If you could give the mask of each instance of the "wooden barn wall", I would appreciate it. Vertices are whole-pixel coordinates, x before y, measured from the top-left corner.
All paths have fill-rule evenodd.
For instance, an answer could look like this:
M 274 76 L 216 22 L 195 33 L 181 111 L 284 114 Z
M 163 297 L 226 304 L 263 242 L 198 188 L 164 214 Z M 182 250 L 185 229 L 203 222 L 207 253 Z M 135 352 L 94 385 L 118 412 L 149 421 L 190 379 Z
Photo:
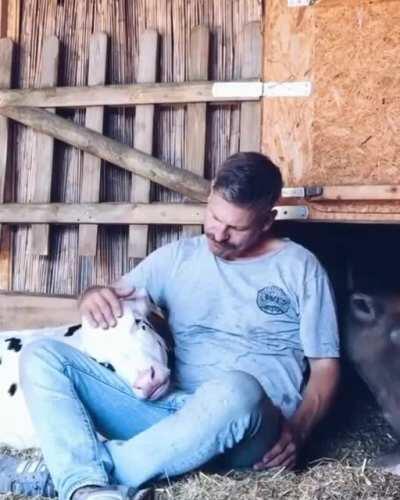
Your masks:
M 292 185 L 373 184 L 400 184 L 400 99 L 399 95 L 400 81 L 400 0 L 319 0 L 312 6 L 301 8 L 289 8 L 286 1 L 270 0 L 267 3 L 264 54 L 264 78 L 270 80 L 311 80 L 314 84 L 314 95 L 309 98 L 264 99 L 263 150 L 274 158 L 283 169 L 286 183 Z M 312 218 L 320 220 L 400 221 L 400 203 L 380 202 L 330 203 L 314 203 L 310 205 Z
M 246 23 L 262 19 L 262 6 L 259 0 L 48 0 L 21 0 L 19 32 L 16 37 L 18 68 L 14 84 L 21 88 L 38 86 L 43 42 L 47 36 L 56 35 L 61 43 L 59 85 L 83 85 L 87 84 L 89 39 L 92 32 L 103 31 L 109 35 L 109 62 L 106 83 L 134 83 L 138 59 L 138 37 L 146 28 L 155 28 L 160 33 L 160 56 L 159 81 L 182 81 L 188 78 L 188 46 L 191 28 L 203 22 L 211 28 L 211 56 L 210 79 L 234 79 L 239 77 L 240 33 Z M 49 257 L 30 255 L 30 227 L 20 227 L 13 231 L 13 267 L 11 287 L 16 290 L 69 294 L 75 294 L 90 284 L 109 283 L 131 267 L 127 254 L 128 227 L 100 227 L 96 257 L 78 257 L 78 226 L 52 226 Z M 239 108 L 232 106 L 210 108 L 208 112 L 206 167 L 207 176 L 211 177 L 217 165 L 228 155 L 238 150 L 239 124 Z M 32 195 L 32 167 L 35 161 L 40 163 L 40 151 L 35 151 L 35 132 L 22 126 L 12 125 L 12 145 L 13 199 L 20 202 L 30 202 Z M 179 167 L 185 164 L 185 107 L 157 109 L 155 155 Z M 60 143 L 56 143 L 52 201 L 78 202 L 82 169 L 83 153 Z M 130 174 L 115 167 L 102 167 L 101 201 L 128 201 L 130 192 Z M 133 146 L 134 134 L 134 108 L 112 109 L 107 108 L 105 134 Z M 152 228 L 150 236 L 150 249 L 180 236 L 179 227 Z M 155 186 L 152 191 L 152 200 L 177 200 L 180 196 Z M 85 110 L 59 112 L 80 124 L 84 124 Z

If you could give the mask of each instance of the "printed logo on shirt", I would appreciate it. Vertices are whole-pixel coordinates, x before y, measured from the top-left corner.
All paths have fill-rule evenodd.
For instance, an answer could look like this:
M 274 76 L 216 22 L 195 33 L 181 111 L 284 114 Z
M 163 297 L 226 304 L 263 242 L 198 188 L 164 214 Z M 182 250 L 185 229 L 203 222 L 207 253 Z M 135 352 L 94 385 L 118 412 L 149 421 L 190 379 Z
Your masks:
M 257 294 L 257 304 L 260 309 L 264 312 L 268 314 L 274 315 L 278 315 L 283 314 L 287 312 L 290 306 L 290 300 L 286 293 L 280 287 L 274 286 L 269 286 L 259 290 Z

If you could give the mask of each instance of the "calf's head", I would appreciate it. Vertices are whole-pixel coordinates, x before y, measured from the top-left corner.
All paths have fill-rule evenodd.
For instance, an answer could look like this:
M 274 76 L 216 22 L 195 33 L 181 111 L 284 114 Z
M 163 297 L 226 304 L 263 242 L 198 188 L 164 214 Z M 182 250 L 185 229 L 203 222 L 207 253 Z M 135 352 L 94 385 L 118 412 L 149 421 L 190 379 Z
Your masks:
M 167 392 L 170 386 L 170 371 L 167 365 L 168 361 L 167 348 L 164 340 L 152 327 L 147 318 L 154 308 L 146 292 L 138 288 L 132 300 L 122 301 L 123 313 L 122 317 L 118 318 L 116 326 L 105 330 L 91 327 L 84 318 L 82 324 L 83 336 L 86 346 L 85 350 L 99 361 L 111 364 L 119 375 L 131 386 L 134 393 L 139 399 L 147 399 L 154 400 L 159 398 Z

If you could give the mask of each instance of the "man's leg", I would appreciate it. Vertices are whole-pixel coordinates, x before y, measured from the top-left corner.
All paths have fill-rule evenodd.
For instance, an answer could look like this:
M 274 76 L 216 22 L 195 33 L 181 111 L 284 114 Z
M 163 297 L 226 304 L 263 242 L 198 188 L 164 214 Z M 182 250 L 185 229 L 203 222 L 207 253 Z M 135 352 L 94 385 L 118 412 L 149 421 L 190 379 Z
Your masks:
M 128 387 L 115 375 L 104 370 L 80 352 L 54 341 L 42 341 L 25 354 L 23 376 L 25 391 L 34 421 L 43 445 L 44 454 L 62 498 L 68 498 L 75 489 L 88 484 L 106 485 L 110 482 L 138 487 L 148 480 L 177 475 L 199 467 L 214 458 L 236 448 L 242 457 L 240 467 L 256 463 L 279 436 L 280 414 L 272 404 L 255 378 L 243 372 L 229 372 L 218 379 L 206 383 L 190 396 L 171 395 L 157 402 L 148 403 L 135 400 Z M 93 432 L 95 428 L 111 438 L 105 443 L 100 443 Z
M 280 435 L 281 415 L 272 403 L 257 380 L 249 374 L 238 371 L 232 371 L 204 384 L 192 395 L 188 396 L 183 407 L 146 430 L 125 441 L 110 440 L 105 445 L 111 455 L 114 466 L 114 480 L 118 483 L 131 485 L 137 487 L 149 480 L 175 476 L 200 467 L 219 456 L 213 463 L 223 466 L 238 467 L 250 467 L 260 460 L 264 454 L 276 442 Z
M 81 352 L 65 344 L 49 339 L 45 339 L 29 344 L 22 353 L 20 378 L 26 401 L 36 430 L 38 434 L 44 456 L 61 499 L 69 499 L 73 492 L 80 487 L 90 485 L 104 486 L 109 484 L 113 466 L 112 458 L 103 443 L 97 438 L 96 431 L 112 439 L 127 439 L 140 432 L 167 416 L 173 411 L 166 402 L 164 406 L 161 401 L 156 404 L 138 400 L 128 385 L 114 373 L 106 369 Z

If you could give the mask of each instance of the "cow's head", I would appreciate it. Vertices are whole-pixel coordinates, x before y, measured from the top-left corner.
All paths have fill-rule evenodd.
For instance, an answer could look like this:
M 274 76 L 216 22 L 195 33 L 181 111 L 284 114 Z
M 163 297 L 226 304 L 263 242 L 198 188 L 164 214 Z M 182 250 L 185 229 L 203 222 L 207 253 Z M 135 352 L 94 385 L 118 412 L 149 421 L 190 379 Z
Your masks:
M 160 398 L 168 391 L 170 384 L 170 371 L 167 365 L 168 361 L 167 348 L 164 340 L 153 328 L 147 319 L 150 313 L 154 311 L 154 307 L 144 289 L 137 289 L 131 300 L 122 301 L 123 311 L 122 317 L 118 318 L 116 326 L 105 330 L 94 328 L 84 319 L 82 324 L 83 334 L 87 352 L 100 361 L 107 362 L 113 366 L 118 374 L 131 386 L 134 393 L 138 398 L 154 400 Z M 89 341 L 92 345 L 88 345 Z

